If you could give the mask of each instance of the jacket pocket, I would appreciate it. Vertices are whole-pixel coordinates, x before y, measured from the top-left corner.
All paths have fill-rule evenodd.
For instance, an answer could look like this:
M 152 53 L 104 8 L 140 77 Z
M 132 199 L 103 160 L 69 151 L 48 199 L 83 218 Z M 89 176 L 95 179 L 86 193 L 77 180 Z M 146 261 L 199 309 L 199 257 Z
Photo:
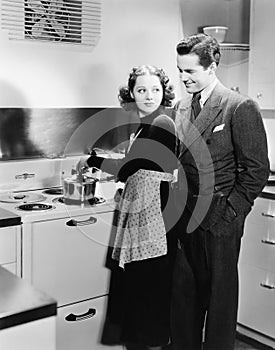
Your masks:
M 225 221 L 229 223 L 233 221 L 238 216 L 234 209 L 227 199 L 226 200 L 226 208 L 222 217 L 224 221 Z

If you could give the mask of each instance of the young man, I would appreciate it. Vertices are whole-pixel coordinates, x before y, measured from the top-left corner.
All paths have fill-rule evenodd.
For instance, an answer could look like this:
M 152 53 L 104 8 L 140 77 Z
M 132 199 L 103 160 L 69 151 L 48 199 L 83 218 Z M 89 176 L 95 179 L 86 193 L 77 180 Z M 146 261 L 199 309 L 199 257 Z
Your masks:
M 245 219 L 251 208 L 255 199 L 261 192 L 267 181 L 269 174 L 269 166 L 266 136 L 259 108 L 254 101 L 223 86 L 216 76 L 216 71 L 220 58 L 220 50 L 218 42 L 212 37 L 202 34 L 197 34 L 181 41 L 177 46 L 177 64 L 181 80 L 193 101 L 179 101 L 175 108 L 175 120 L 180 141 L 179 151 L 178 196 L 181 206 L 184 198 L 185 208 L 180 220 L 179 231 L 180 241 L 175 273 L 172 320 L 172 338 L 173 350 L 213 350 L 234 350 L 238 301 L 238 260 Z

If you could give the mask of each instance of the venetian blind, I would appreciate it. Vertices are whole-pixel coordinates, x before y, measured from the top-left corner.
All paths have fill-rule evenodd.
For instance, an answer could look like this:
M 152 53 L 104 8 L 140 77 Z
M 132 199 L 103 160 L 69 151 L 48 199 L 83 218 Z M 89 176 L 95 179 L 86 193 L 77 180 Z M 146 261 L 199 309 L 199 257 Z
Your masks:
M 9 40 L 24 40 L 66 44 L 87 46 L 94 47 L 98 41 L 101 31 L 101 0 L 50 0 L 46 1 L 40 0 L 1 0 L 1 29 L 8 31 Z

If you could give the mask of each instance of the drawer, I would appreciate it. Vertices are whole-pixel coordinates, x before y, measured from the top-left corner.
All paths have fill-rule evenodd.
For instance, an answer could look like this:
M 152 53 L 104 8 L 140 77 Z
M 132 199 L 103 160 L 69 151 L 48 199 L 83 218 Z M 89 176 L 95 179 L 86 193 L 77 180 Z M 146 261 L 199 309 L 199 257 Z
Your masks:
M 15 262 L 16 260 L 16 228 L 14 227 L 2 227 L 4 228 L 0 228 L 0 264 L 10 263 L 11 262 Z
M 275 200 L 268 199 L 266 198 L 258 197 L 255 201 L 254 205 L 251 212 L 248 214 L 247 219 L 249 222 L 255 224 L 259 226 L 262 224 L 266 225 L 265 226 L 269 225 L 271 227 L 275 228 Z
M 275 201 L 261 198 L 258 198 L 252 211 L 248 216 L 245 223 L 244 237 L 242 238 L 242 242 L 240 258 L 240 263 L 247 263 L 263 269 L 275 272 Z
M 75 302 L 97 296 L 108 294 L 109 277 L 110 271 L 106 266 L 106 259 L 111 237 L 112 229 L 113 212 L 107 212 L 98 214 L 86 215 L 74 217 L 75 225 L 69 225 L 72 220 L 68 219 L 51 220 L 43 222 L 38 222 L 28 225 L 23 225 L 23 277 L 30 281 L 34 286 L 50 295 L 58 301 L 58 306 Z
M 108 346 L 101 344 L 101 340 L 105 317 L 107 302 L 107 296 L 106 296 L 67 306 L 58 308 L 57 323 L 57 343 L 56 350 L 73 350 L 77 349 L 86 350 L 102 350 L 107 349 L 118 350 L 122 350 L 122 345 L 112 346 Z M 70 321 L 66 320 L 69 316 Z
M 239 301 L 238 320 L 239 323 L 247 327 L 251 328 L 275 339 L 275 274 L 252 266 L 247 264 L 239 264 L 240 280 Z

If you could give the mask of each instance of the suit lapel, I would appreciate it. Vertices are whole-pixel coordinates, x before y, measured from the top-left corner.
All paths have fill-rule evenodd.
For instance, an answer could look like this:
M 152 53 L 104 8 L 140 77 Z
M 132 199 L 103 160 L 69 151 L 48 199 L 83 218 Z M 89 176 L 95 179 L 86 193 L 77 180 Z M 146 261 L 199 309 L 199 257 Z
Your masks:
M 223 86 L 218 82 L 208 99 L 204 105 L 200 113 L 192 125 L 190 122 L 191 106 L 185 108 L 183 117 L 182 118 L 183 123 L 182 126 L 184 130 L 184 139 L 183 139 L 185 146 L 181 153 L 183 153 L 202 135 L 209 126 L 215 120 L 219 114 L 221 110 L 221 101 L 222 95 L 221 91 Z

